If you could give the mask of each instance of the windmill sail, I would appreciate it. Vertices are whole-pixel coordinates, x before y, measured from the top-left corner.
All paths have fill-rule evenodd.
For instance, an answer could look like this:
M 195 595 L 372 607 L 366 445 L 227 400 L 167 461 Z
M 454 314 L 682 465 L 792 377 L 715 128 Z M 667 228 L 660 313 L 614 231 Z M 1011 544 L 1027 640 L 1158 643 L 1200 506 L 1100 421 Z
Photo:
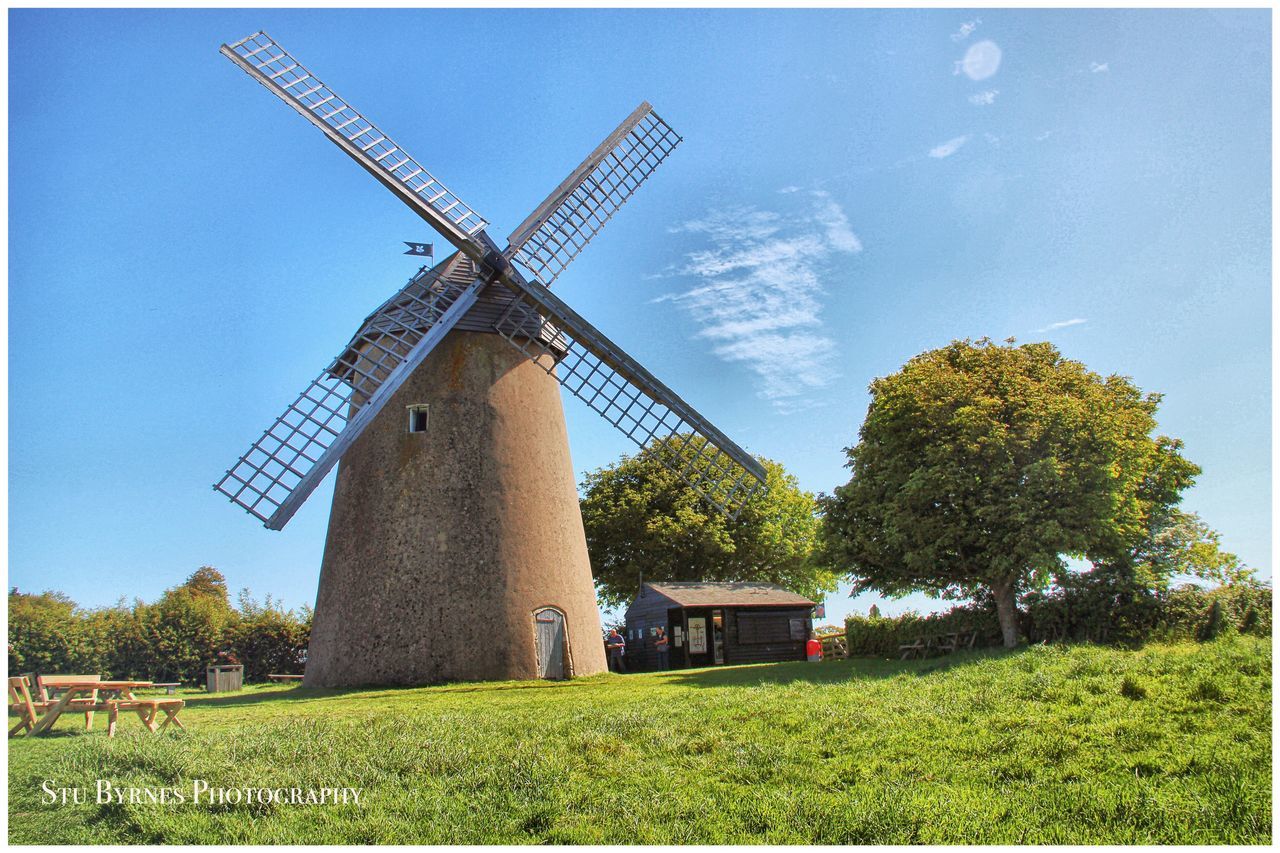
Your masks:
M 318 79 L 264 32 L 259 32 L 231 45 L 222 45 L 220 51 L 256 80 L 291 106 L 458 248 L 477 260 L 484 256 L 484 248 L 474 237 L 489 224 L 383 132 Z
M 642 183 L 683 140 L 644 102 L 575 169 L 510 236 L 506 256 L 522 263 L 545 284 L 550 285 Z
M 486 280 L 459 281 L 449 274 L 449 263 L 421 272 L 374 313 L 343 352 L 286 409 L 214 487 L 272 529 L 281 529 L 410 374 L 475 303 Z
M 494 328 L 505 339 L 549 371 L 567 389 L 680 477 L 696 492 L 731 517 L 736 517 L 743 505 L 766 480 L 763 466 L 707 421 L 701 415 L 546 288 L 536 283 L 516 285 L 517 295 Z
M 513 233 L 502 253 L 485 230 L 488 223 L 384 133 L 262 31 L 219 51 L 296 111 L 451 242 L 461 252 L 431 271 L 424 270 L 367 318 L 354 339 L 262 435 L 214 487 L 273 529 L 281 528 L 408 377 L 452 328 L 496 332 L 558 378 L 559 382 L 673 470 L 710 502 L 734 517 L 766 477 L 763 467 L 542 285 L 528 280 L 508 261 L 515 260 L 550 285 L 682 140 L 645 101 L 614 130 Z

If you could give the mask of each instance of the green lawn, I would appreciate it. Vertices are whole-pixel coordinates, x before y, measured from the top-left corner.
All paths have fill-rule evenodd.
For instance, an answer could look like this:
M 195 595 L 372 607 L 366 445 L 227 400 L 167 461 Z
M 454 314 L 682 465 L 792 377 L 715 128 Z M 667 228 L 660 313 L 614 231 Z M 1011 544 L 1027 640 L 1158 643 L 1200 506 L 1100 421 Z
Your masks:
M 12 739 L 9 744 L 9 841 L 17 843 L 279 843 L 284 842 L 439 843 L 1269 843 L 1271 839 L 1271 654 L 1269 640 L 1229 638 L 1204 645 L 1180 644 L 1125 651 L 1088 647 L 1042 647 L 904 663 L 874 660 L 762 665 L 631 676 L 608 675 L 562 683 L 498 683 L 337 693 L 268 686 L 221 697 L 189 692 L 185 733 L 144 734 L 136 718 L 124 719 L 114 740 L 65 718 L 51 737 Z M 127 786 L 189 790 L 194 778 L 216 787 L 360 787 L 361 805 L 169 805 L 92 803 L 98 778 Z M 82 787 L 92 802 L 80 805 L 42 804 L 43 780 L 55 787 Z

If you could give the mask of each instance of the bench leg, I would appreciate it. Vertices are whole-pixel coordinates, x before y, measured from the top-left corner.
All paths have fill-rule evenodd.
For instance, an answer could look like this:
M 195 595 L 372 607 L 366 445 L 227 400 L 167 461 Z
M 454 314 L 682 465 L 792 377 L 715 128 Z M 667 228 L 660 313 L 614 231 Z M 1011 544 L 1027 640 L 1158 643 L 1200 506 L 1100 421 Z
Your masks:
M 93 723 L 94 711 L 90 710 L 85 712 L 85 730 L 90 732 Z M 93 690 L 90 696 L 91 702 L 96 704 L 98 699 L 98 690 Z
M 150 716 L 154 715 L 156 709 L 152 708 L 149 716 L 147 709 L 135 708 L 135 711 L 142 722 L 148 729 L 154 731 L 154 727 L 150 720 Z
M 161 731 L 168 725 L 172 723 L 179 729 L 185 730 L 185 728 L 177 718 L 178 710 L 174 710 L 165 708 L 166 718 L 160 725 L 157 731 Z
M 56 705 L 43 715 L 33 728 L 28 732 L 28 736 L 35 736 L 50 730 L 60 716 L 65 705 Z
M 9 737 L 13 737 L 19 732 L 29 728 L 31 728 L 31 723 L 24 719 L 20 719 L 13 728 L 9 729 Z

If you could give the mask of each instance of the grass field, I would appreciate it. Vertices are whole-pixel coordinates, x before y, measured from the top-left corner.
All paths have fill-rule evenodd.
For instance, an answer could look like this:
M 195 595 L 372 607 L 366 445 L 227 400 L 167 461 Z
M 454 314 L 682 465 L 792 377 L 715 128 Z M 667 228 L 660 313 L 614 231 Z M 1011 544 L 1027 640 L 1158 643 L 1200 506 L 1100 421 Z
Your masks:
M 187 695 L 186 733 L 144 735 L 137 719 L 123 719 L 115 740 L 65 718 L 51 737 L 9 741 L 9 833 L 11 843 L 549 842 L 568 843 L 1269 843 L 1271 839 L 1271 653 L 1269 640 L 1226 638 L 1206 645 L 1180 644 L 1126 651 L 1089 647 L 1043 647 L 904 663 L 870 660 L 747 666 L 631 676 L 604 676 L 561 683 L 498 683 L 355 692 L 325 692 L 273 686 L 225 696 Z M 189 789 L 193 778 L 220 787 L 360 787 L 361 805 L 93 803 L 98 778 L 123 786 Z M 41 782 L 85 790 L 89 804 L 42 803 Z

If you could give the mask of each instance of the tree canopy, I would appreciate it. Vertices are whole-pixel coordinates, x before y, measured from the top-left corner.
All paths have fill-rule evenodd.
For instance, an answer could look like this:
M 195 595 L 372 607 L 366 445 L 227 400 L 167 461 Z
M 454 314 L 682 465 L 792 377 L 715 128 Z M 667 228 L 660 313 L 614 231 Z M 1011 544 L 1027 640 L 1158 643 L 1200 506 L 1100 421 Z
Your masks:
M 1225 585 L 1243 583 L 1253 579 L 1254 571 L 1242 562 L 1236 554 L 1223 550 L 1219 533 L 1208 526 L 1197 514 L 1175 509 L 1158 513 L 1150 532 L 1126 558 L 1123 565 L 1131 566 L 1136 581 L 1148 587 L 1162 591 L 1168 588 L 1171 579 L 1178 575 L 1186 575 Z
M 636 456 L 624 456 L 619 462 L 587 474 L 582 484 L 582 516 L 599 599 L 614 607 L 634 598 L 642 574 L 645 581 L 770 581 L 817 600 L 836 588 L 836 574 L 815 565 L 811 558 L 819 527 L 819 507 L 814 495 L 799 488 L 797 480 L 773 460 L 759 459 L 767 473 L 766 489 L 756 491 L 733 521 L 710 505 L 658 461 L 661 454 L 696 454 L 703 439 L 691 436 L 676 450 L 669 445 L 656 445 Z
M 1063 567 L 1065 555 L 1132 566 L 1134 552 L 1200 470 L 1181 455 L 1181 441 L 1152 435 L 1160 395 L 1142 393 L 1127 377 L 1098 375 L 1046 343 L 999 345 L 986 339 L 958 341 L 912 358 L 900 371 L 871 383 L 872 400 L 856 446 L 846 449 L 852 479 L 825 499 L 821 552 L 824 565 L 851 576 L 856 591 L 875 589 L 891 595 L 922 589 L 948 598 L 993 595 L 1006 645 L 1017 643 L 1016 600 L 1018 593 L 1044 586 Z
M 197 570 L 183 582 L 167 590 L 153 603 L 121 601 L 112 607 L 84 609 L 59 591 L 32 595 L 12 589 L 9 596 L 8 663 L 10 672 L 85 672 L 105 674 L 111 677 L 200 682 L 208 664 L 217 662 L 222 652 L 232 653 L 244 663 L 246 679 L 262 680 L 270 673 L 299 671 L 309 638 L 311 611 L 305 607 L 299 616 L 268 597 L 263 605 L 251 598 L 247 590 L 240 593 L 238 610 L 228 605 L 225 578 L 215 568 L 205 566 Z

